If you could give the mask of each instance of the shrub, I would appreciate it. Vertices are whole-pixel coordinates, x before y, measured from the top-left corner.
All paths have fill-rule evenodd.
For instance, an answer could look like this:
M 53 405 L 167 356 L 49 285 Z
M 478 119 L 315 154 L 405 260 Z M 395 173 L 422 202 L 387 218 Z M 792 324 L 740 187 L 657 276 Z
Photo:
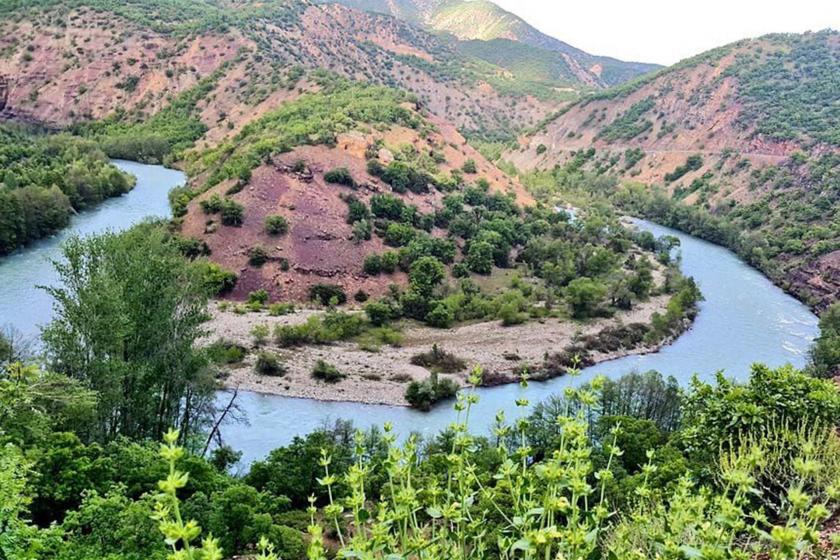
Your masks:
M 369 294 L 363 290 L 360 289 L 355 292 L 354 296 L 354 300 L 357 302 L 362 303 L 366 302 L 369 298 Z
M 393 247 L 401 247 L 406 245 L 417 235 L 417 231 L 410 225 L 399 223 L 390 223 L 386 229 L 385 234 L 385 243 Z
M 347 377 L 340 372 L 335 366 L 319 359 L 312 370 L 312 376 L 327 383 L 336 383 Z
M 348 168 L 344 167 L 340 167 L 331 170 L 325 173 L 324 176 L 325 181 L 329 183 L 338 184 L 353 187 L 355 186 L 355 182 Z
M 295 308 L 294 304 L 290 303 L 273 303 L 268 306 L 268 311 L 269 315 L 274 316 L 281 316 L 290 314 L 295 312 Z
M 222 210 L 223 206 L 223 200 L 218 194 L 214 193 L 213 195 L 206 199 L 201 201 L 200 205 L 202 209 L 205 214 L 213 214 L 218 213 Z
M 415 381 L 411 382 L 406 390 L 405 397 L 406 401 L 413 407 L 423 411 L 428 411 L 436 403 L 442 400 L 454 397 L 457 393 L 459 389 L 458 383 L 450 379 L 446 379 L 440 380 L 437 374 L 433 372 L 428 379 L 421 382 Z
M 392 306 L 381 301 L 366 303 L 364 310 L 371 324 L 378 327 L 385 325 L 393 319 L 394 312 Z
M 353 224 L 353 238 L 354 242 L 359 243 L 363 241 L 370 240 L 372 236 L 372 226 L 370 220 L 359 220 Z
M 435 343 L 431 350 L 426 352 L 417 354 L 411 357 L 410 362 L 414 365 L 420 366 L 435 372 L 446 373 L 455 373 L 465 370 L 467 366 L 465 361 L 459 358 L 453 354 L 440 348 Z
M 520 307 L 514 302 L 508 302 L 500 307 L 498 313 L 498 318 L 501 319 L 503 326 L 511 326 L 521 324 L 527 321 L 528 315 L 520 311 Z
M 375 254 L 371 254 L 366 257 L 364 261 L 363 268 L 364 273 L 373 276 L 379 275 L 382 270 L 382 259 L 380 255 Z
M 260 267 L 264 265 L 269 259 L 269 255 L 267 251 L 264 247 L 260 246 L 255 246 L 250 248 L 248 252 L 249 263 L 253 266 Z
M 248 294 L 248 303 L 254 303 L 262 305 L 266 304 L 268 302 L 269 296 L 268 292 L 264 289 L 258 289 L 260 290 L 253 291 Z
M 287 367 L 283 364 L 275 353 L 267 352 L 258 352 L 255 364 L 255 371 L 261 375 L 277 377 L 284 376 L 287 372 Z
M 236 274 L 225 269 L 216 263 L 202 258 L 194 263 L 198 270 L 203 284 L 209 294 L 216 296 L 224 294 L 231 291 L 235 286 L 238 278 Z
M 338 285 L 328 284 L 316 284 L 310 287 L 309 292 L 310 300 L 315 301 L 325 306 L 330 305 L 341 305 L 347 302 L 347 296 L 342 287 Z
M 265 232 L 271 235 L 283 235 L 288 232 L 289 226 L 287 219 L 280 215 L 270 215 L 265 218 L 264 227 Z
M 438 303 L 429 311 L 425 318 L 425 322 L 430 326 L 437 328 L 449 328 L 455 320 L 454 312 L 447 306 L 443 303 Z
M 541 155 L 545 153 L 548 149 L 546 145 L 544 144 L 539 144 L 536 149 L 536 151 L 537 155 Z
M 270 330 L 268 325 L 263 324 L 253 325 L 250 332 L 254 340 L 256 346 L 261 346 L 265 343 L 268 338 L 270 334 Z
M 221 210 L 221 220 L 224 225 L 235 227 L 241 226 L 243 222 L 244 212 L 244 207 L 231 199 L 223 199 Z
M 207 346 L 206 351 L 209 358 L 213 363 L 220 364 L 234 364 L 242 362 L 247 352 L 245 348 L 232 342 L 220 339 Z

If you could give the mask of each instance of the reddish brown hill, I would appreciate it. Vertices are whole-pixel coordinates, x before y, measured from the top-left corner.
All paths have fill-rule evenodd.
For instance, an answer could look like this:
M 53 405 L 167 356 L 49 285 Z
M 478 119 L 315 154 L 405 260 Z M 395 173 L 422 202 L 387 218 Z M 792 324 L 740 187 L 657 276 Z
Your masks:
M 244 220 L 241 228 L 222 225 L 217 217 L 206 215 L 201 208 L 201 202 L 213 196 L 224 196 L 234 181 L 222 182 L 191 202 L 182 226 L 182 235 L 205 240 L 211 251 L 211 258 L 239 276 L 232 298 L 241 300 L 256 289 L 267 289 L 273 300 L 306 300 L 311 285 L 324 283 L 340 285 L 349 296 L 361 290 L 372 296 L 383 296 L 391 283 L 405 284 L 407 277 L 399 272 L 393 275 L 368 276 L 363 273 L 364 257 L 390 249 L 376 234 L 367 241 L 358 242 L 353 239 L 353 227 L 347 223 L 348 206 L 343 198 L 351 194 L 367 205 L 376 193 L 395 194 L 389 186 L 368 173 L 365 152 L 377 139 L 387 147 L 380 150 L 379 159 L 385 163 L 393 157 L 389 148 L 412 146 L 419 153 L 438 151 L 446 161 L 437 167 L 441 175 L 460 169 L 470 158 L 477 164 L 474 176 L 486 178 L 492 192 L 509 193 L 521 204 L 532 204 L 532 198 L 518 182 L 505 175 L 473 149 L 453 127 L 436 119 L 430 119 L 436 126 L 436 132 L 423 136 L 413 129 L 395 127 L 385 131 L 367 133 L 353 132 L 339 135 L 336 147 L 304 146 L 278 156 L 254 170 L 245 188 L 229 197 L 244 207 Z M 405 193 L 397 196 L 426 215 L 442 208 L 444 193 L 432 188 L 427 194 Z M 289 221 L 289 233 L 282 236 L 271 236 L 264 232 L 263 223 L 268 215 L 282 215 Z M 327 183 L 323 173 L 341 167 L 347 168 L 357 183 L 356 188 Z M 249 250 L 256 246 L 267 248 L 270 261 L 259 267 L 249 264 Z M 443 236 L 446 231 L 434 229 L 430 235 Z M 299 162 L 305 162 L 305 169 L 301 171 Z

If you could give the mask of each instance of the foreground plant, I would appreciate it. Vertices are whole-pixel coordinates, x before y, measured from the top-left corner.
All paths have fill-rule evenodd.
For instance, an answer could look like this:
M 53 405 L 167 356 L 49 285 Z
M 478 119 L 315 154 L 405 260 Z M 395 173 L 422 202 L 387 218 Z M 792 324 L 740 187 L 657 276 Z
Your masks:
M 817 527 L 826 520 L 839 495 L 837 460 L 827 462 L 825 450 L 834 450 L 840 441 L 832 430 L 819 430 L 768 439 L 761 437 L 737 442 L 719 460 L 720 483 L 717 489 L 698 488 L 687 474 L 670 492 L 648 488 L 647 478 L 656 471 L 651 451 L 635 504 L 627 514 L 619 515 L 607 500 L 607 488 L 614 475 L 614 460 L 623 454 L 615 443 L 622 427 L 612 429 L 610 441 L 602 442 L 605 458 L 600 469 L 594 467 L 587 427 L 604 380 L 598 377 L 586 387 L 566 389 L 566 411 L 555 419 L 561 436 L 550 455 L 537 462 L 527 440 L 529 421 L 524 416 L 509 425 L 500 411 L 494 432 L 499 463 L 489 473 L 478 463 L 477 440 L 467 431 L 471 407 L 479 400 L 475 391 L 460 394 L 455 407 L 459 416 L 451 428 L 451 448 L 443 459 L 446 475 L 439 478 L 423 476 L 416 438 L 399 447 L 390 425 L 385 426 L 388 455 L 380 467 L 387 481 L 377 502 L 366 493 L 377 470 L 357 435 L 356 461 L 344 476 L 348 497 L 336 500 L 333 490 L 342 479 L 330 470 L 330 456 L 321 457 L 326 474 L 319 482 L 326 488 L 329 502 L 319 513 L 311 498 L 308 559 L 325 560 L 328 556 L 323 533 L 330 530 L 339 542 L 338 558 L 460 560 L 495 558 L 585 560 L 604 557 L 612 560 L 683 559 L 753 559 L 758 552 L 773 560 L 803 559 L 818 541 Z M 774 512 L 775 525 L 770 522 L 763 506 L 756 503 L 769 472 L 777 473 L 781 462 L 789 466 L 788 485 L 781 494 L 781 514 Z M 792 436 L 805 443 L 780 462 L 781 445 Z M 480 384 L 481 369 L 474 370 L 469 380 L 474 388 Z M 516 403 L 523 411 L 529 402 L 520 398 Z
M 168 557 L 169 560 L 222 560 L 224 556 L 217 539 L 210 535 L 202 539 L 200 545 L 194 543 L 201 536 L 201 527 L 193 520 L 183 520 L 180 508 L 180 501 L 177 495 L 178 490 L 185 488 L 190 474 L 177 470 L 176 463 L 184 454 L 184 449 L 176 445 L 180 434 L 175 430 L 169 430 L 164 436 L 164 442 L 161 446 L 160 455 L 169 464 L 169 473 L 166 479 L 158 482 L 160 492 L 156 497 L 155 511 L 153 517 L 158 523 L 166 543 L 172 550 Z M 261 538 L 258 544 L 258 553 L 254 560 L 278 560 L 273 547 L 265 538 Z

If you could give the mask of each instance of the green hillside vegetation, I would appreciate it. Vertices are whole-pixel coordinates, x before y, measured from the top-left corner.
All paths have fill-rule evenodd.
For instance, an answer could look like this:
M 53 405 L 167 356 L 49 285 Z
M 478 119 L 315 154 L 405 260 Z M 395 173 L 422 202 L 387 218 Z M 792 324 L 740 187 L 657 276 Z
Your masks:
M 323 90 L 314 94 L 306 94 L 294 101 L 285 104 L 246 126 L 231 140 L 204 152 L 188 154 L 187 159 L 188 172 L 192 175 L 209 172 L 206 188 L 225 180 L 234 178 L 247 181 L 252 170 L 274 155 L 289 151 L 299 145 L 335 144 L 337 134 L 366 126 L 401 125 L 416 129 L 422 125 L 414 113 L 400 104 L 412 101 L 409 95 L 390 88 L 360 84 L 324 77 Z
M 818 141 L 840 146 L 840 106 L 837 102 L 837 92 L 840 87 L 840 34 L 831 30 L 802 35 L 773 35 L 762 38 L 772 45 L 767 49 L 757 47 L 739 55 L 726 74 L 736 77 L 739 83 L 738 96 L 745 101 L 746 109 L 742 116 L 744 123 L 756 125 L 758 132 L 779 140 Z
M 53 234 L 67 226 L 73 213 L 94 206 L 107 198 L 127 193 L 134 185 L 134 178 L 122 172 L 109 162 L 106 156 L 94 143 L 65 135 L 53 136 L 40 135 L 4 126 L 0 128 L 0 255 L 8 253 L 30 242 Z
M 118 111 L 102 120 L 82 123 L 73 127 L 75 133 L 95 140 L 111 158 L 129 159 L 151 164 L 170 163 L 181 159 L 185 150 L 191 147 L 207 130 L 206 126 L 198 117 L 198 104 L 213 90 L 225 67 L 204 79 L 195 86 L 175 97 L 162 109 L 153 115 L 135 114 Z
M 574 88 L 579 91 L 580 86 L 563 58 L 554 52 L 537 48 L 508 39 L 499 38 L 485 41 L 479 40 L 463 41 L 458 44 L 459 51 L 509 71 L 516 80 L 528 84 L 535 90 L 540 87 L 548 88 L 550 92 L 554 88 Z
M 263 17 L 273 17 L 279 24 L 295 21 L 305 3 L 288 0 L 270 0 L 263 2 L 238 6 L 234 9 L 214 0 L 37 0 L 0 0 L 0 11 L 13 17 L 24 17 L 26 13 L 34 9 L 46 12 L 50 11 L 89 8 L 99 11 L 112 13 L 136 24 L 163 33 L 171 33 L 183 35 L 210 30 L 224 32 L 229 26 Z

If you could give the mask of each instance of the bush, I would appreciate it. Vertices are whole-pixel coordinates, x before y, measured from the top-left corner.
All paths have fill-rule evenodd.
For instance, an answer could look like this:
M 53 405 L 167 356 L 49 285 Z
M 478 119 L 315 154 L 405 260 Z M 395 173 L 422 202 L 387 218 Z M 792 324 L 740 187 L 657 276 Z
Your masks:
M 405 397 L 406 401 L 413 407 L 423 411 L 428 411 L 436 403 L 442 400 L 454 397 L 457 393 L 459 389 L 458 383 L 450 379 L 446 379 L 440 380 L 437 374 L 433 372 L 427 380 L 421 382 L 415 381 L 411 382 L 406 390 Z
M 371 254 L 366 257 L 364 261 L 363 268 L 364 273 L 368 275 L 373 276 L 379 275 L 382 270 L 382 259 L 380 255 L 376 254 Z
M 221 210 L 221 223 L 227 226 L 237 227 L 242 226 L 244 214 L 244 207 L 241 205 L 230 199 L 223 199 Z
M 287 219 L 280 215 L 271 215 L 266 217 L 264 223 L 264 231 L 270 235 L 283 235 L 288 232 L 289 226 Z
M 317 302 L 324 306 L 339 305 L 346 303 L 347 299 L 346 294 L 341 286 L 330 284 L 316 284 L 310 287 L 309 294 L 310 300 Z
M 327 383 L 336 383 L 347 377 L 340 372 L 335 366 L 319 359 L 312 370 L 312 376 Z
M 207 346 L 206 351 L 209 358 L 214 364 L 236 364 L 242 362 L 247 352 L 245 348 L 234 343 L 220 339 Z
M 210 295 L 216 296 L 224 294 L 231 291 L 235 286 L 238 279 L 236 274 L 223 268 L 217 263 L 204 259 L 195 262 L 194 266 L 198 269 L 203 284 Z
M 355 186 L 355 182 L 349 170 L 345 167 L 340 167 L 329 171 L 324 174 L 325 181 L 329 183 L 338 184 L 353 187 Z
M 467 366 L 466 362 L 453 354 L 440 348 L 435 343 L 430 351 L 414 355 L 410 360 L 411 364 L 420 366 L 435 372 L 444 373 L 455 373 L 465 370 Z
M 269 259 L 269 255 L 267 251 L 264 247 L 260 246 L 257 246 L 250 248 L 248 252 L 249 264 L 256 267 L 260 267 L 264 265 Z
M 214 193 L 213 195 L 206 199 L 201 201 L 200 205 L 202 209 L 205 214 L 214 214 L 218 213 L 222 210 L 223 206 L 223 200 L 218 194 Z
M 467 159 L 463 165 L 461 169 L 464 173 L 473 174 L 477 173 L 476 162 L 472 159 Z
M 377 301 L 375 302 L 371 302 L 365 305 L 364 310 L 371 324 L 377 327 L 388 324 L 394 317 L 394 311 L 391 305 L 381 301 Z
M 284 376 L 287 372 L 287 367 L 283 364 L 275 353 L 267 352 L 258 352 L 255 364 L 255 371 L 261 375 L 277 377 Z
M 386 229 L 385 234 L 385 243 L 393 247 L 401 247 L 406 245 L 417 235 L 417 231 L 410 225 L 399 223 L 390 223 Z
M 281 316 L 290 314 L 295 312 L 295 308 L 294 304 L 290 303 L 273 303 L 268 306 L 268 311 L 269 315 L 274 316 Z

